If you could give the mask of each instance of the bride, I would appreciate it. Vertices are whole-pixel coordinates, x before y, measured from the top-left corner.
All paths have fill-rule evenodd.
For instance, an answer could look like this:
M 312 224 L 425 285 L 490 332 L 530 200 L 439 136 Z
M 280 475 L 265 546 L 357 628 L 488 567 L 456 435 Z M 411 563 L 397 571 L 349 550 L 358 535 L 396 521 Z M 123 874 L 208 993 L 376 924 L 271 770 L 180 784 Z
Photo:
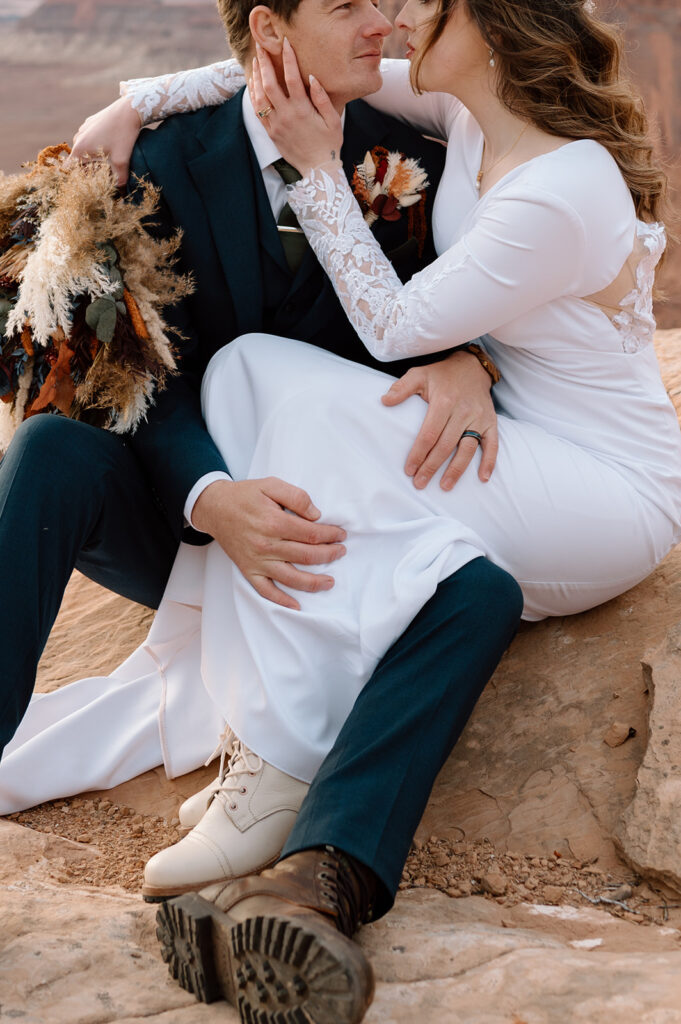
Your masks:
M 302 599 L 300 614 L 269 603 L 254 593 L 216 543 L 201 565 L 173 575 L 165 601 L 194 608 L 188 579 L 203 593 L 202 675 L 211 699 L 240 741 L 235 774 L 218 777 L 206 819 L 262 761 L 306 783 L 313 777 L 377 660 L 436 583 L 482 555 L 510 573 L 522 587 L 525 620 L 574 613 L 607 601 L 645 578 L 681 537 L 681 436 L 653 351 L 652 287 L 666 238 L 660 221 L 665 177 L 655 164 L 638 101 L 618 77 L 617 48 L 612 35 L 581 0 L 408 0 L 396 22 L 407 34 L 407 61 L 383 61 L 383 87 L 368 102 L 448 142 L 447 161 L 433 209 L 437 260 L 404 286 L 376 243 L 337 159 L 342 139 L 341 122 L 319 81 L 302 76 L 283 30 L 270 48 L 259 46 L 248 85 L 255 110 L 281 153 L 302 175 L 287 191 L 291 207 L 365 346 L 382 361 L 439 351 L 481 335 L 502 377 L 495 388 L 501 448 L 494 476 L 486 483 L 467 472 L 452 491 L 435 486 L 417 492 L 393 452 L 408 449 L 420 413 L 415 399 L 391 411 L 380 404 L 383 376 L 307 345 L 263 335 L 236 340 L 215 355 L 204 378 L 202 398 L 207 427 L 239 477 L 275 473 L 310 491 L 349 536 L 334 590 Z M 127 97 L 84 126 L 76 152 L 119 151 L 132 108 L 146 121 L 230 96 L 244 83 L 233 61 L 163 79 L 128 82 Z M 243 637 L 235 657 L 229 622 L 239 622 Z

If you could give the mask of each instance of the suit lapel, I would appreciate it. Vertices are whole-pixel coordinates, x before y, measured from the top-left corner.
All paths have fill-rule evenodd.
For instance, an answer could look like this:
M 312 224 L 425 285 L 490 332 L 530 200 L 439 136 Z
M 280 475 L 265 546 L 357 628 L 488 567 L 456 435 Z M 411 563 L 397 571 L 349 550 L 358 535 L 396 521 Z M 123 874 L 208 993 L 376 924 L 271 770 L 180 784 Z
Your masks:
M 206 151 L 188 164 L 189 171 L 203 202 L 213 238 L 235 308 L 237 333 L 247 333 L 262 327 L 263 288 L 258 233 L 252 227 L 260 217 L 256 195 L 253 163 L 255 159 L 243 122 L 241 92 L 231 100 L 218 108 L 199 134 L 198 139 Z
M 257 163 L 254 153 L 251 148 L 252 165 L 258 214 L 258 234 L 260 243 L 287 277 L 290 277 L 290 272 L 281 240 L 261 171 Z
M 362 101 L 355 101 L 347 105 L 344 133 L 344 140 L 341 156 L 343 164 L 347 177 L 351 182 L 355 166 L 364 159 L 366 152 L 381 144 L 387 134 L 386 123 L 383 117 Z

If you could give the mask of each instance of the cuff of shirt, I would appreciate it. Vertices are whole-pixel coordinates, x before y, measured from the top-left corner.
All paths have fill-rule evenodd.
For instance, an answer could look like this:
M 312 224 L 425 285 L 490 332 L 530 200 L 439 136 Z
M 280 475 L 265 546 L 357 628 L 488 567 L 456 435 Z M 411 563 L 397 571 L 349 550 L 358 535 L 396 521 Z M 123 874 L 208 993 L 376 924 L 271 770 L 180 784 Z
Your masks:
M 186 523 L 193 528 L 196 529 L 192 521 L 192 515 L 196 502 L 205 489 L 211 484 L 219 480 L 225 480 L 231 482 L 232 478 L 226 473 L 222 471 L 214 471 L 203 476 L 197 481 L 190 491 L 185 503 L 184 510 L 184 515 Z

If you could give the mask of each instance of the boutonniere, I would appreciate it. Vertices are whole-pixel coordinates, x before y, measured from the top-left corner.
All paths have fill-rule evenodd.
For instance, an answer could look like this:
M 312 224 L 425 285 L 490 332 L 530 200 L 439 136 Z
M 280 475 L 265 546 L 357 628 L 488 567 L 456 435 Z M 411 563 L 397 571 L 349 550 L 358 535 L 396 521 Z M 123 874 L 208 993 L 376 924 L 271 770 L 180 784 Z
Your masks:
M 423 249 L 426 233 L 425 208 L 425 191 L 429 184 L 427 174 L 421 167 L 417 159 L 407 157 L 401 152 L 390 152 L 381 146 L 376 146 L 366 154 L 363 162 L 355 167 L 352 180 L 352 187 L 368 225 L 372 226 L 377 220 L 396 221 L 401 219 L 406 209 L 408 220 L 408 233 L 419 241 L 419 253 Z

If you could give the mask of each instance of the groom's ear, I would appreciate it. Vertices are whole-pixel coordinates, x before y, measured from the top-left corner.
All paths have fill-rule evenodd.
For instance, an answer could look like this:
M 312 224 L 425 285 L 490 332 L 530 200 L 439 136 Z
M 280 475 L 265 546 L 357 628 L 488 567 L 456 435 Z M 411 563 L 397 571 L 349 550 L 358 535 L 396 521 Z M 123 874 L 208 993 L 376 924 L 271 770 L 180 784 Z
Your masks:
M 270 55 L 280 55 L 282 50 L 283 42 L 285 35 L 284 22 L 269 8 L 259 4 L 251 10 L 249 17 L 249 26 L 253 41 L 259 43 Z

